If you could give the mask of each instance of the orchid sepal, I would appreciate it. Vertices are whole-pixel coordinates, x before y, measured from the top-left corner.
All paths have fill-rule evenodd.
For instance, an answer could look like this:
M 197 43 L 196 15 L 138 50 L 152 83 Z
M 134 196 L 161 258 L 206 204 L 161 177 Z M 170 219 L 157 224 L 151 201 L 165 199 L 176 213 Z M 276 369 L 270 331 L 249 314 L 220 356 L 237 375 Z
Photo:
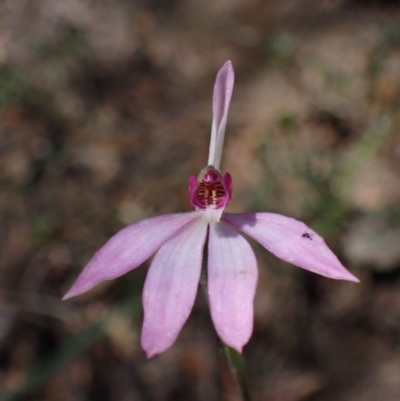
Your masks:
M 187 226 L 181 231 L 163 244 L 156 254 L 150 266 L 146 279 L 143 292 L 144 319 L 141 340 L 142 346 L 149 358 L 164 351 L 172 345 L 189 315 L 195 301 L 202 263 L 203 249 L 207 233 L 208 224 L 199 218 Z
M 220 223 L 211 223 L 209 233 L 208 256 L 208 290 L 212 320 L 219 336 L 225 343 L 240 353 L 244 345 L 249 341 L 253 328 L 253 306 L 258 276 L 257 263 L 255 256 L 248 242 L 233 228 L 228 224 L 221 221 Z
M 159 249 L 167 240 L 188 224 L 195 220 L 198 216 L 196 212 L 172 214 L 154 217 L 144 220 L 126 227 L 118 232 L 112 237 L 99 249 L 88 263 L 66 294 L 64 295 L 63 300 L 76 296 L 88 291 L 96 285 L 104 281 L 114 279 L 132 270 L 140 265 Z
M 344 280 L 358 282 L 359 280 L 346 269 L 339 260 L 329 248 L 322 237 L 302 222 L 292 218 L 273 213 L 247 213 L 239 214 L 223 213 L 222 220 L 243 232 L 254 239 L 276 256 L 281 259 L 304 269 L 332 279 Z
M 208 165 L 214 167 L 219 170 L 221 161 L 225 132 L 229 108 L 233 90 L 234 82 L 234 70 L 231 61 L 228 60 L 219 71 L 216 78 L 213 95 L 213 115 L 211 137 L 209 151 Z

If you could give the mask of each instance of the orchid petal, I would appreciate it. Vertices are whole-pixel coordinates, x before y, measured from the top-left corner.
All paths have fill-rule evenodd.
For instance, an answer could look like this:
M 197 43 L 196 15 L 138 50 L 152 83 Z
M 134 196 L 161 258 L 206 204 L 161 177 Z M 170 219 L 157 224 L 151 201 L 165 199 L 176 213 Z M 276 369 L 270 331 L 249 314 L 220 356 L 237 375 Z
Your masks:
M 196 212 L 191 213 L 173 214 L 160 216 L 147 219 L 126 227 L 113 236 L 108 241 L 92 258 L 69 290 L 64 296 L 64 300 L 83 293 L 89 290 L 102 281 L 109 280 L 116 278 L 139 266 L 154 253 L 166 241 L 178 231 L 198 217 Z
M 240 352 L 251 336 L 253 325 L 253 305 L 258 275 L 256 258 L 248 242 L 226 223 L 210 223 L 208 266 L 208 288 L 212 320 L 219 336 L 226 344 Z
M 328 247 L 322 237 L 303 223 L 295 219 L 272 213 L 260 213 L 234 214 L 224 213 L 222 219 L 245 233 L 257 241 L 276 256 L 299 267 L 332 279 L 339 279 L 357 282 L 360 281 L 349 272 L 345 268 L 338 259 Z
M 213 166 L 217 169 L 219 169 L 221 160 L 225 131 L 227 120 L 228 112 L 232 94 L 234 83 L 234 70 L 231 61 L 227 61 L 219 71 L 216 78 L 213 95 L 213 116 L 211 136 L 208 164 L 209 166 Z
M 200 218 L 178 234 L 166 242 L 156 254 L 148 272 L 143 292 L 144 320 L 141 340 L 143 348 L 149 358 L 164 351 L 172 345 L 189 315 L 194 303 L 200 276 L 204 244 L 206 237 L 208 224 Z

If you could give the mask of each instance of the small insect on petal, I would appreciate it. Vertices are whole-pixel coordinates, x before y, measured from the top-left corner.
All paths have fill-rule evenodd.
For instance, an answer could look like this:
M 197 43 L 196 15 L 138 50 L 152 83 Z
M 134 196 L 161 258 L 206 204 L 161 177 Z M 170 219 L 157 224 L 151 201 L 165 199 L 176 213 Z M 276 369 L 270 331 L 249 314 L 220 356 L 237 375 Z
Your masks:
M 302 268 L 329 278 L 358 282 L 359 280 L 348 271 L 328 247 L 322 237 L 298 220 L 277 214 L 271 213 L 258 213 L 236 214 L 224 213 L 222 219 L 252 237 L 272 253 L 279 258 Z

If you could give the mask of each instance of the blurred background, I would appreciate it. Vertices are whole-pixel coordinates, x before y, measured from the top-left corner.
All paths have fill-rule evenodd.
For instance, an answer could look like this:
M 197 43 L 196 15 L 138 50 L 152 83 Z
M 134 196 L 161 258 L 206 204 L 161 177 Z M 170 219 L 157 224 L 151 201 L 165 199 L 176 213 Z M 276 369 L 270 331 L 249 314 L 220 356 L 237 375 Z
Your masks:
M 149 216 L 191 210 L 186 179 L 206 166 L 211 120 L 211 97 L 216 72 L 228 58 L 233 61 L 237 80 L 229 117 L 222 169 L 233 175 L 234 195 L 229 211 L 272 211 L 299 218 L 323 235 L 344 264 L 362 281 L 358 284 L 328 280 L 280 261 L 252 241 L 258 259 L 260 275 L 255 304 L 255 331 L 243 354 L 251 396 L 254 401 L 400 400 L 400 5 L 398 0 L 218 0 L 1 0 L 0 9 L 0 400 L 192 401 L 241 400 L 240 392 L 225 361 L 201 290 L 190 318 L 172 349 L 148 361 L 139 343 L 142 318 L 141 291 L 149 263 L 117 280 L 104 283 L 83 296 L 64 302 L 60 300 L 93 253 L 118 229 Z

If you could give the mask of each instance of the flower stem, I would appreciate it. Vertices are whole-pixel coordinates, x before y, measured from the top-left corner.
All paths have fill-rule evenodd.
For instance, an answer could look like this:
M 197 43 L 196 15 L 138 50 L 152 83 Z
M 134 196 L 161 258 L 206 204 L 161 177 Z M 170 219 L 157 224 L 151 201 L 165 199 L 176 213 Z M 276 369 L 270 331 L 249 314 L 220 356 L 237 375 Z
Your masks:
M 243 356 L 236 351 L 225 344 L 223 344 L 224 352 L 227 361 L 229 366 L 232 373 L 235 377 L 241 389 L 243 401 L 251 401 L 248 385 L 245 374 L 244 369 Z

